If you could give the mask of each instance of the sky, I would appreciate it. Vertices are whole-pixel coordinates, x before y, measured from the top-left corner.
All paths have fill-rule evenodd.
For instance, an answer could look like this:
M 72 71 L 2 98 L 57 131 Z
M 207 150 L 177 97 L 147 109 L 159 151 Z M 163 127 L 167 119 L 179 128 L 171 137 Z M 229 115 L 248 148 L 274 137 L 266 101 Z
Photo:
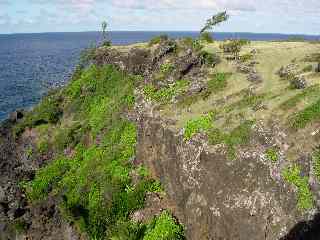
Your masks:
M 109 30 L 150 31 L 198 31 L 210 16 L 222 10 L 227 10 L 230 15 L 229 21 L 220 25 L 214 30 L 225 32 L 246 32 L 269 33 L 294 33 L 320 35 L 320 0 L 0 0 L 0 34 L 11 33 L 60 32 L 99 31 L 102 21 L 107 20 Z

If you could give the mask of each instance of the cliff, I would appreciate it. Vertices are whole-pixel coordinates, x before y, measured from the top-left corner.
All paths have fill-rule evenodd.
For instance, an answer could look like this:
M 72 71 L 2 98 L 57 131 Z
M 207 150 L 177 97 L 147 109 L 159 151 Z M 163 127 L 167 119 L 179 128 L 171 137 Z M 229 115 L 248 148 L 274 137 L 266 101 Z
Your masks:
M 320 44 L 308 42 L 257 42 L 235 41 L 207 43 L 190 39 L 171 40 L 160 38 L 150 44 L 140 44 L 118 47 L 103 47 L 89 50 L 67 86 L 52 92 L 30 111 L 17 113 L 1 126 L 0 187 L 0 239 L 228 239 L 293 239 L 319 239 L 318 215 L 320 170 L 319 131 L 320 108 L 319 89 L 320 77 L 317 66 Z M 241 52 L 233 51 L 235 44 L 240 47 Z

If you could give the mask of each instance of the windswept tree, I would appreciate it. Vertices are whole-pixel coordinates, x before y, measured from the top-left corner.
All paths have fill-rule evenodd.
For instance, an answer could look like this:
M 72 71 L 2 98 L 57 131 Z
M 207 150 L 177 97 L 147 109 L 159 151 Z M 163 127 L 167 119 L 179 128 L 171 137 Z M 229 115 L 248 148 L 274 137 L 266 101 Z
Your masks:
M 106 40 L 107 36 L 107 30 L 106 32 L 108 25 L 107 21 L 103 21 L 101 25 L 102 33 L 103 40 Z
M 226 11 L 222 12 L 221 12 L 213 16 L 209 19 L 207 21 L 204 27 L 201 29 L 200 34 L 201 34 L 207 31 L 211 30 L 216 26 L 223 22 L 228 20 L 229 18 L 229 16 Z

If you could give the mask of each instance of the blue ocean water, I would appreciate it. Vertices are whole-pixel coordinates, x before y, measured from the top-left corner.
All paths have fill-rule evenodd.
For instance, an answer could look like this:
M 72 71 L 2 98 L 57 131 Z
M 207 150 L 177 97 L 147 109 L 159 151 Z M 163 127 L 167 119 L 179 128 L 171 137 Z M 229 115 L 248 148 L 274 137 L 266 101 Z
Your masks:
M 19 108 L 27 108 L 37 103 L 43 95 L 47 92 L 49 88 L 65 84 L 68 80 L 78 60 L 81 50 L 99 42 L 101 35 L 99 32 L 86 32 L 82 33 L 52 33 L 0 35 L 0 121 L 7 117 L 9 113 Z M 113 32 L 109 34 L 114 45 L 121 45 L 146 41 L 159 34 L 167 34 L 174 38 L 188 36 L 195 37 L 199 34 L 196 32 Z M 299 36 L 311 40 L 320 39 L 320 36 L 287 35 L 275 34 L 234 33 L 233 33 L 215 33 L 214 37 L 219 40 L 230 38 L 244 38 L 252 40 L 283 40 L 293 36 Z

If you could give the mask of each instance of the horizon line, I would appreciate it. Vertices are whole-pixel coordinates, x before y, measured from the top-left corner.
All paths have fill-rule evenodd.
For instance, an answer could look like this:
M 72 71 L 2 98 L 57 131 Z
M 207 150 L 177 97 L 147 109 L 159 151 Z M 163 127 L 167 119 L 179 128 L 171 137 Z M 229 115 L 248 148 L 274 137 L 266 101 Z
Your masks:
M 213 34 L 215 33 L 218 34 L 230 34 L 228 33 L 237 34 L 261 34 L 259 35 L 272 34 L 288 36 L 290 35 L 301 36 L 305 36 L 320 37 L 320 34 L 299 33 L 287 33 L 267 32 L 248 32 L 244 31 L 234 32 L 214 31 L 216 32 L 209 32 Z M 0 35 L 7 35 L 38 34 L 46 34 L 73 33 L 98 33 L 102 31 L 94 30 L 92 31 L 65 31 L 43 32 L 30 32 L 4 33 L 0 33 Z M 114 32 L 140 32 L 161 33 L 177 33 L 181 32 L 192 33 L 200 33 L 199 31 L 193 30 L 112 30 L 111 33 Z

